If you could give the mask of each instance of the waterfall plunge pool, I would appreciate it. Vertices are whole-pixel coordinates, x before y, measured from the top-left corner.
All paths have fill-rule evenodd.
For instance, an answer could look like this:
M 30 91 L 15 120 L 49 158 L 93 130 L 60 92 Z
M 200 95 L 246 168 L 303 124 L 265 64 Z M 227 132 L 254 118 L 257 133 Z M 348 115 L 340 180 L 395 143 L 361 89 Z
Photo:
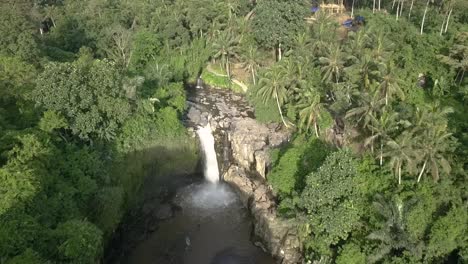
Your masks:
M 251 219 L 247 211 L 242 205 L 237 195 L 231 187 L 224 183 L 212 183 L 203 181 L 186 186 L 179 190 L 172 201 L 181 208 L 174 217 L 160 223 L 158 229 L 147 239 L 139 244 L 132 250 L 123 263 L 134 264 L 254 264 L 274 264 L 273 259 L 259 248 L 253 245 L 250 239 L 252 228 Z

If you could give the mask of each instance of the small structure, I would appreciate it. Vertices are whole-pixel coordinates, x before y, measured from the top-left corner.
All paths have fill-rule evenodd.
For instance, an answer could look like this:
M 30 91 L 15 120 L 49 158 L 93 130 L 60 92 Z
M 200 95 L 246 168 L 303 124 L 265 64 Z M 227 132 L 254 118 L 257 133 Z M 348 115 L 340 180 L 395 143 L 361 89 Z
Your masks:
M 350 28 L 364 25 L 365 23 L 365 18 L 361 16 L 357 15 L 354 19 L 350 18 L 346 19 L 342 24 L 345 28 Z
M 338 4 L 326 4 L 324 3 L 320 4 L 320 9 L 327 11 L 331 14 L 340 14 L 344 12 L 345 12 L 345 7 L 343 3 L 343 0 L 339 0 Z

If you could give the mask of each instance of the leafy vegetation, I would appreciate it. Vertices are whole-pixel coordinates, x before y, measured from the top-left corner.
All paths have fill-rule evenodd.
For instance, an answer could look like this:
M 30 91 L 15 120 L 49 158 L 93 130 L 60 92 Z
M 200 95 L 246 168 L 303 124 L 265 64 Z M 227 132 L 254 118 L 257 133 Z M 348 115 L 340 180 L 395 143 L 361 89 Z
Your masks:
M 346 29 L 323 9 L 307 22 L 303 19 L 311 14 L 309 1 L 292 0 L 234 1 L 230 0 L 114 1 L 9 0 L 0 2 L 0 190 L 0 263 L 97 263 L 101 261 L 103 250 L 126 211 L 133 203 L 150 163 L 156 165 L 158 173 L 178 173 L 193 170 L 197 159 L 196 147 L 179 120 L 186 108 L 184 86 L 201 76 L 209 85 L 239 89 L 231 80 L 241 77 L 250 88 L 247 95 L 259 121 L 281 123 L 294 134 L 294 142 L 274 152 L 272 168 L 266 178 L 277 196 L 280 216 L 301 221 L 304 259 L 316 263 L 464 263 L 468 257 L 467 224 L 467 109 L 468 7 L 465 1 L 347 1 L 354 15 L 364 16 L 367 23 Z M 208 64 L 213 69 L 221 69 L 227 76 L 217 76 L 206 69 Z

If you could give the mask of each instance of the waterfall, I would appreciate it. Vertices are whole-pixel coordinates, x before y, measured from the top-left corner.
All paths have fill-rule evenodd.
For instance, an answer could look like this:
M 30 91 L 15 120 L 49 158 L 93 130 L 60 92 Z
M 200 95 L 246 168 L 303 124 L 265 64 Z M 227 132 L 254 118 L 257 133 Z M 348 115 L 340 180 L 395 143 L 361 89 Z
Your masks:
M 218 164 L 214 145 L 215 141 L 212 132 L 211 127 L 209 121 L 205 127 L 199 127 L 197 131 L 200 141 L 201 147 L 203 151 L 204 155 L 204 175 L 207 180 L 213 183 L 219 182 L 219 175 Z

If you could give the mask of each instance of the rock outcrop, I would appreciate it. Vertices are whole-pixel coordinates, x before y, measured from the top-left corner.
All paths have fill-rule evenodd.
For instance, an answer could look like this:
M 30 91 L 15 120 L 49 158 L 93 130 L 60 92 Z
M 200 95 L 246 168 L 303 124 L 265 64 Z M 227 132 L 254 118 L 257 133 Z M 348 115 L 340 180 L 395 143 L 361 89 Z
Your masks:
M 250 211 L 254 219 L 254 229 L 255 237 L 261 242 L 256 244 L 264 248 L 282 263 L 289 264 L 301 263 L 301 244 L 298 238 L 297 229 L 293 222 L 277 217 L 275 203 L 275 198 L 272 193 L 271 189 L 265 181 L 266 170 L 269 166 L 268 152 L 272 147 L 276 147 L 288 141 L 289 139 L 289 133 L 282 131 L 277 131 L 276 127 L 270 127 L 263 125 L 252 119 L 244 119 L 232 123 L 229 133 L 232 152 L 233 162 L 223 176 L 225 181 L 236 187 L 243 203 Z

